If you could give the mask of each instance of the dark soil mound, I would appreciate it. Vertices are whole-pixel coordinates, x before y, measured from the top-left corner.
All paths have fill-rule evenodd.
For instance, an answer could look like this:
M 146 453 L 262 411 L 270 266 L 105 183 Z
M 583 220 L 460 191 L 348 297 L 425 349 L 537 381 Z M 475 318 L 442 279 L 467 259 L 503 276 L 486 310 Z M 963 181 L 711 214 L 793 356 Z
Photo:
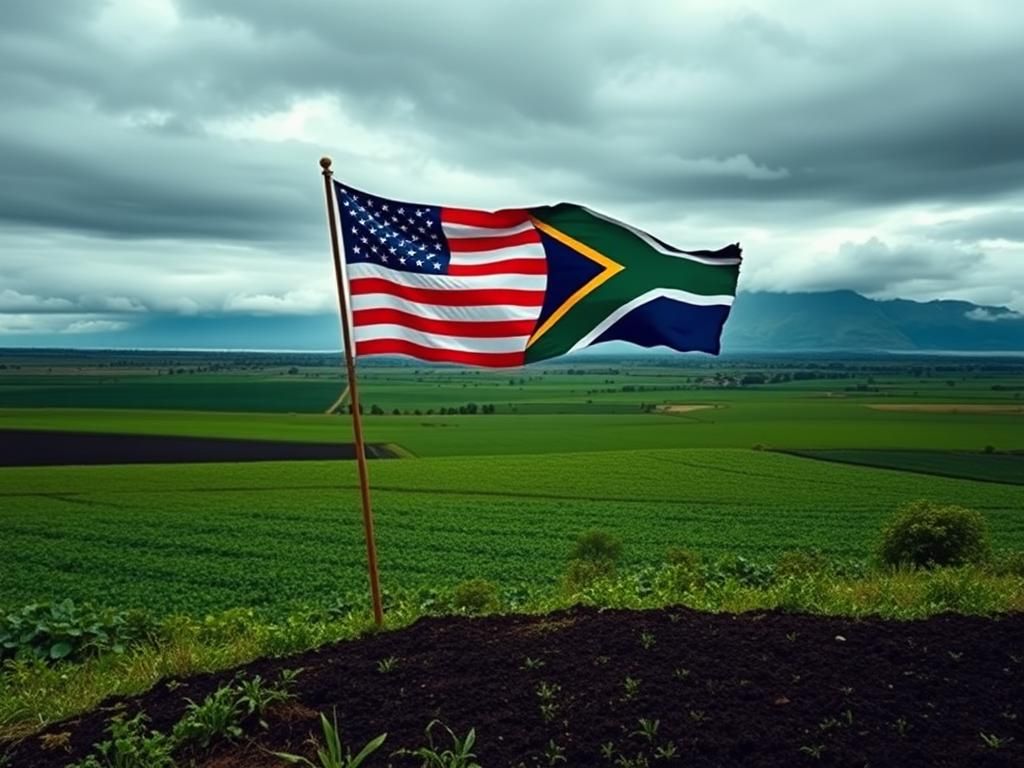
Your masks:
M 1024 766 L 1024 614 L 992 619 L 950 616 L 906 623 L 877 620 L 851 620 L 770 613 L 708 615 L 684 609 L 645 612 L 578 609 L 541 617 L 427 618 L 406 629 L 340 644 L 286 659 L 261 660 L 244 669 L 267 678 L 301 666 L 296 701 L 272 713 L 266 732 L 251 722 L 248 741 L 220 745 L 202 766 L 282 766 L 265 748 L 309 753 L 308 735 L 319 732 L 316 712 L 336 709 L 343 736 L 355 749 L 386 730 L 388 740 L 369 765 L 419 765 L 412 759 L 388 756 L 394 750 L 424 745 L 423 728 L 436 717 L 460 734 L 476 727 L 478 760 L 485 768 L 548 765 L 549 742 L 564 750 L 562 766 L 612 766 L 619 757 L 646 756 L 652 766 Z M 48 768 L 82 757 L 101 738 L 114 701 L 100 711 L 47 729 L 51 733 L 70 732 L 70 750 L 45 751 L 38 735 L 25 740 L 14 753 L 12 765 Z M 144 708 L 156 728 L 168 730 L 183 713 L 185 696 L 198 700 L 232 677 L 233 672 L 160 685 L 142 698 L 121 703 L 130 714 Z M 658 725 L 652 740 L 643 735 L 641 718 Z M 392 657 L 397 660 L 390 672 L 379 672 L 378 661 Z M 656 759 L 658 749 L 676 749 L 675 758 Z M 1002 740 L 990 747 L 981 734 Z
M 355 459 L 355 449 L 353 444 L 307 443 L 277 441 L 74 432 L 39 430 L 2 430 L 0 434 L 0 466 L 34 466 L 169 463 Z M 366 451 L 368 458 L 395 458 L 396 454 L 385 445 L 367 444 Z

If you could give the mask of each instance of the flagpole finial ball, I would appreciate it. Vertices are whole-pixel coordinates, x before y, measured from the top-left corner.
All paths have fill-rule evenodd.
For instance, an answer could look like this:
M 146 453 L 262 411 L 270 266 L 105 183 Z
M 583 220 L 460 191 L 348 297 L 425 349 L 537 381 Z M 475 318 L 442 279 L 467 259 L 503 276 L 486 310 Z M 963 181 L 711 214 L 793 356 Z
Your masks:
M 325 156 L 320 159 L 319 163 L 322 169 L 326 171 L 330 169 L 332 164 L 332 161 L 330 157 Z

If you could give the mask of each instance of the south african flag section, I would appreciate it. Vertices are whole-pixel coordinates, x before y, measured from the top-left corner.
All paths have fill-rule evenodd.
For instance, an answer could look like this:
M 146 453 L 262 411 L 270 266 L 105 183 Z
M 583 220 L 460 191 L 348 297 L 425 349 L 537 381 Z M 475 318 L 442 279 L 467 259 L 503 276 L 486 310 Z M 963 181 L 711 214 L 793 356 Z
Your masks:
M 548 280 L 544 305 L 526 349 L 526 362 L 550 358 L 606 341 L 624 341 L 645 347 L 664 346 L 677 351 L 698 351 L 719 354 L 721 333 L 735 296 L 742 253 L 738 243 L 716 251 L 681 251 L 638 229 L 578 205 L 562 204 L 530 210 L 532 221 L 540 233 L 548 263 Z
M 741 257 L 738 244 L 716 251 L 681 251 L 644 232 L 583 207 L 571 204 L 491 212 L 401 202 L 375 196 L 335 182 L 356 355 L 405 355 L 428 361 L 491 367 L 513 367 L 553 357 L 606 341 L 624 341 L 646 347 L 664 346 L 674 350 L 718 353 L 721 332 L 735 294 Z

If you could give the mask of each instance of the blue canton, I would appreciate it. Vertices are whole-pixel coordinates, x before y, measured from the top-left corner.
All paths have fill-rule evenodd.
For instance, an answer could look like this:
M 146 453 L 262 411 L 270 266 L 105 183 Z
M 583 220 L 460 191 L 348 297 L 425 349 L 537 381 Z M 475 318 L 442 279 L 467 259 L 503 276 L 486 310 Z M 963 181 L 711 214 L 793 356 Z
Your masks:
M 424 274 L 447 274 L 451 256 L 441 225 L 441 207 L 396 202 L 352 189 L 335 182 L 346 262 L 352 264 L 373 264 L 396 270 Z

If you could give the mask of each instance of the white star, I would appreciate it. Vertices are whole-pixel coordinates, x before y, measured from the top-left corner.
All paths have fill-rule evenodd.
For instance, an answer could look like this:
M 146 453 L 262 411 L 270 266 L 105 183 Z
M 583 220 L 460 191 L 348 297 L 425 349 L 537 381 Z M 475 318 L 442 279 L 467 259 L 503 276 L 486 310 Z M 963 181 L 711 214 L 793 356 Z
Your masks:
M 421 217 L 424 215 L 424 211 L 417 209 L 415 213 L 415 214 L 417 217 Z
M 381 257 L 381 261 L 385 263 L 387 263 L 389 259 L 388 255 L 384 254 Z
M 398 214 L 403 215 L 404 215 L 405 211 L 404 208 L 399 208 L 397 212 Z
M 403 232 L 407 231 L 408 229 L 409 228 L 405 225 L 401 225 L 400 228 Z
M 432 233 L 430 237 L 432 238 L 430 239 L 436 240 L 438 239 L 438 235 L 436 233 Z
M 441 265 L 440 262 L 434 262 L 433 265 L 436 271 L 441 269 Z
M 421 260 L 417 260 L 416 262 L 416 266 L 418 267 L 422 267 L 423 263 L 423 261 Z
M 361 250 L 359 246 L 354 246 L 353 251 L 353 252 L 357 254 L 361 253 Z
M 398 223 L 399 220 L 397 216 L 392 216 L 391 218 L 392 222 L 397 223 Z
M 414 234 L 414 235 L 411 236 L 411 240 L 414 242 L 418 241 L 419 240 L 419 236 Z
M 345 207 L 349 207 L 350 206 L 350 202 L 346 199 L 343 203 L 344 208 Z
M 376 233 L 378 228 L 372 227 L 369 228 L 369 233 L 372 235 Z
M 373 201 L 372 199 L 368 199 L 367 202 L 367 206 L 372 207 L 373 205 Z
M 368 238 L 364 236 L 365 237 L 360 238 L 360 239 L 363 244 L 367 244 L 368 242 Z
M 371 251 L 374 253 L 377 253 L 378 251 L 378 246 L 375 245 L 371 247 Z
M 426 250 L 426 245 L 422 244 L 421 243 L 418 247 L 418 248 L 421 252 Z
M 440 251 L 441 249 L 441 244 L 439 243 L 435 243 L 433 246 L 435 250 Z
M 366 224 L 366 219 L 361 219 L 360 218 L 359 223 L 361 226 L 365 226 Z
M 426 233 L 426 229 L 425 228 L 421 226 L 422 227 L 418 227 L 418 231 L 421 233 L 425 234 Z
M 389 247 L 388 251 L 390 252 L 388 253 L 395 254 L 396 252 L 396 248 L 394 247 Z
M 384 203 L 381 207 L 382 211 L 387 211 L 390 209 L 389 208 L 388 204 Z
M 431 253 L 429 253 L 425 255 L 428 260 L 431 260 L 435 258 L 436 254 Z
M 406 262 L 406 258 L 404 257 L 400 257 L 399 259 L 400 263 L 404 265 Z
M 413 257 L 417 255 L 417 253 L 415 249 L 414 249 L 407 251 L 407 255 L 411 257 Z
M 351 233 L 354 234 L 358 234 L 358 230 L 354 225 L 351 229 Z

